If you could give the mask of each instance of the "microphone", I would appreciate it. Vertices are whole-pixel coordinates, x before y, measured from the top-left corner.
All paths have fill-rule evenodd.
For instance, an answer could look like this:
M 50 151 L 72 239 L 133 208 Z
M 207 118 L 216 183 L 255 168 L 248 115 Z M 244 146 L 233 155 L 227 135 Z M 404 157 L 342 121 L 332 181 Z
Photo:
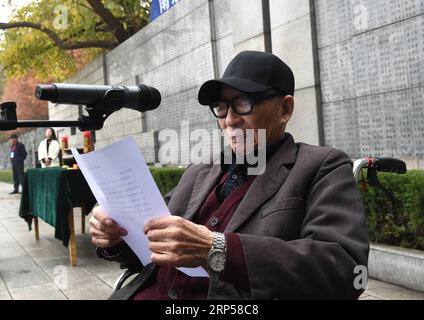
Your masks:
M 47 100 L 54 103 L 73 104 L 78 105 L 95 106 L 97 102 L 106 101 L 112 103 L 114 107 L 123 107 L 143 112 L 155 109 L 161 104 L 161 93 L 156 89 L 147 85 L 129 86 L 113 85 L 115 86 L 103 85 L 69 84 L 61 83 L 54 83 L 45 85 L 37 85 L 35 89 L 35 96 L 41 100 Z

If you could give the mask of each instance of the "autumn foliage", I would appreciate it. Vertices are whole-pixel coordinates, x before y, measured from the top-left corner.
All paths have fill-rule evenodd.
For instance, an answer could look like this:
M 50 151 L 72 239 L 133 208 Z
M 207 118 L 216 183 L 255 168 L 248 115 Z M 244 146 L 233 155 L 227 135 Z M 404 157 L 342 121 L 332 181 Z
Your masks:
M 42 83 L 32 74 L 21 78 L 11 78 L 6 81 L 4 88 L 4 93 L 0 101 L 15 101 L 17 105 L 17 114 L 18 120 L 43 120 L 48 119 L 48 105 L 46 101 L 38 100 L 34 95 L 34 89 L 36 85 Z M 20 134 L 32 130 L 31 128 L 20 128 L 13 131 L 3 131 L 0 140 L 4 142 L 11 133 L 16 133 Z

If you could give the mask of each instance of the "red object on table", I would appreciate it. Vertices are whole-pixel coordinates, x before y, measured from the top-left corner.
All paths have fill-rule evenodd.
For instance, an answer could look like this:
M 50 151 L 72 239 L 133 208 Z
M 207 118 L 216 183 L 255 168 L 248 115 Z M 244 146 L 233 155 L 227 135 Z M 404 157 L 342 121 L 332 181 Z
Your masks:
M 68 137 L 67 135 L 63 135 L 61 138 L 61 149 L 64 150 L 69 148 L 68 145 Z
M 83 134 L 83 145 L 84 153 L 87 153 L 91 151 L 91 132 L 89 131 L 84 131 Z

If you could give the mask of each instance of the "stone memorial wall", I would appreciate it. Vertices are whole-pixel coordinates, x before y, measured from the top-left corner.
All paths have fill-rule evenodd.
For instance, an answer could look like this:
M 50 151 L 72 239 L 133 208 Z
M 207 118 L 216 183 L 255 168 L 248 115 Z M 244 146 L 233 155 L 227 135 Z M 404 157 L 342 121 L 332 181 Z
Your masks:
M 314 3 L 316 7 L 317 32 L 325 143 L 345 151 L 352 157 L 359 157 L 368 155 L 423 158 L 424 154 L 424 12 L 424 0 L 356 0 L 348 1 L 318 0 Z

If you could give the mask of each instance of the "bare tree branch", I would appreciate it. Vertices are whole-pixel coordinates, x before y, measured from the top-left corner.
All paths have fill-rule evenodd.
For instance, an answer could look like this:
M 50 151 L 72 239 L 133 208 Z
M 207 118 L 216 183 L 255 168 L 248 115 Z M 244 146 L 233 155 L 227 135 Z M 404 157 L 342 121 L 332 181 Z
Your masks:
M 119 42 L 121 43 L 128 39 L 132 35 L 126 31 L 120 20 L 116 17 L 104 6 L 100 0 L 86 0 L 94 10 L 110 28 Z
M 36 29 L 47 34 L 54 43 L 61 48 L 65 50 L 70 50 L 88 48 L 98 48 L 111 49 L 115 47 L 116 43 L 110 41 L 94 40 L 90 41 L 72 42 L 67 42 L 61 39 L 55 32 L 50 29 L 43 26 L 41 24 L 29 22 L 14 22 L 12 23 L 0 23 L 0 29 L 25 28 L 29 28 Z

